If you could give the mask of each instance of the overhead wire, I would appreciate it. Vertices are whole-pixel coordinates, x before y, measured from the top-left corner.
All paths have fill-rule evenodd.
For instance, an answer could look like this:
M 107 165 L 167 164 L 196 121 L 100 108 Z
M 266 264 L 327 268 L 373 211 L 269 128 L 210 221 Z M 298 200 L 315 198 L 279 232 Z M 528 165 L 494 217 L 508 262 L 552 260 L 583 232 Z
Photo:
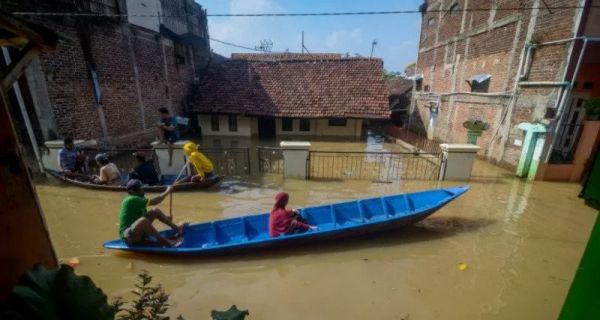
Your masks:
M 221 40 L 211 37 L 208 38 L 212 41 L 213 41 L 226 45 L 243 49 L 260 52 L 267 52 L 266 50 L 256 49 L 258 48 L 253 48 L 246 46 L 240 45 L 233 43 Z
M 219 13 L 213 14 L 207 14 L 208 17 L 289 17 L 312 16 L 353 16 L 376 15 L 414 14 L 425 13 L 422 10 L 398 10 L 394 11 L 367 11 L 345 12 L 322 12 L 284 13 L 231 13 L 223 14 Z M 11 14 L 25 16 L 64 16 L 87 17 L 138 17 L 142 18 L 161 17 L 180 17 L 195 16 L 196 14 L 173 15 L 151 14 L 107 14 L 79 12 L 47 12 L 25 11 L 16 11 Z M 507 7 L 505 8 L 469 8 L 456 10 L 462 12 L 471 12 L 500 11 L 513 11 L 540 10 L 540 7 Z M 587 6 L 546 6 L 547 10 L 583 9 Z M 448 9 L 432 9 L 425 12 L 430 13 L 448 12 Z M 600 6 L 590 6 L 590 8 L 600 8 Z

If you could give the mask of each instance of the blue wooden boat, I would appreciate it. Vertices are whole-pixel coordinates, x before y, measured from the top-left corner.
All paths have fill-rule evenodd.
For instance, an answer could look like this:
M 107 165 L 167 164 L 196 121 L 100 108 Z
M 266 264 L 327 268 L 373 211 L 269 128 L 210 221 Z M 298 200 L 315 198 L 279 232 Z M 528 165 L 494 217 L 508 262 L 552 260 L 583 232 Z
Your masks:
M 305 233 L 271 238 L 268 234 L 268 225 L 269 213 L 246 216 L 190 225 L 186 228 L 182 245 L 176 248 L 144 246 L 140 245 L 129 246 L 120 240 L 109 241 L 104 244 L 104 248 L 137 252 L 179 255 L 196 255 L 224 253 L 261 248 L 268 248 L 285 245 L 323 241 L 349 236 L 384 231 L 412 224 L 424 219 L 468 190 L 469 185 L 431 190 L 419 192 L 378 197 L 303 208 L 298 211 L 310 224 L 318 226 L 318 230 L 312 230 Z M 165 236 L 173 236 L 173 231 L 164 231 Z

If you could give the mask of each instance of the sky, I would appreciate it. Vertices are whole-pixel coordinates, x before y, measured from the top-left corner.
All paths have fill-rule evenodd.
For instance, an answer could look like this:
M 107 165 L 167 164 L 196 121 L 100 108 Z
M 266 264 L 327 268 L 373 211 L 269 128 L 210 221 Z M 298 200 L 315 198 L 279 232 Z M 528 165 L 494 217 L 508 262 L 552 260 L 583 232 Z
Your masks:
M 304 44 L 310 52 L 328 52 L 356 55 L 369 56 L 373 40 L 377 41 L 373 56 L 382 58 L 386 70 L 403 72 L 406 66 L 416 60 L 420 29 L 421 14 L 397 14 L 395 15 L 350 16 L 300 17 L 209 17 L 209 34 L 213 38 L 253 48 L 261 43 L 261 40 L 269 39 L 273 42 L 272 52 L 286 51 L 301 52 L 301 32 L 304 31 Z M 195 0 L 211 14 L 234 13 L 285 13 L 318 12 L 379 11 L 416 10 L 424 0 L 278 0 Z M 217 53 L 229 57 L 232 52 L 252 52 L 247 50 L 232 47 L 211 41 L 211 48 Z

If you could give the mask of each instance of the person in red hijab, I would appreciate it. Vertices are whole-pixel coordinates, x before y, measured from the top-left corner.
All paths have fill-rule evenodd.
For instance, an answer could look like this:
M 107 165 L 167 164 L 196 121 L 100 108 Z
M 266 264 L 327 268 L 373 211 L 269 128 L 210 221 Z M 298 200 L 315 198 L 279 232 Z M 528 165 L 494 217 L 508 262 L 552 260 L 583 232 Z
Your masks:
M 289 195 L 284 192 L 279 192 L 276 196 L 274 205 L 269 218 L 269 233 L 271 237 L 277 237 L 281 235 L 286 235 L 300 233 L 304 232 L 310 229 L 315 229 L 317 228 L 304 222 L 301 216 L 294 210 L 288 210 L 285 208 L 289 199 Z

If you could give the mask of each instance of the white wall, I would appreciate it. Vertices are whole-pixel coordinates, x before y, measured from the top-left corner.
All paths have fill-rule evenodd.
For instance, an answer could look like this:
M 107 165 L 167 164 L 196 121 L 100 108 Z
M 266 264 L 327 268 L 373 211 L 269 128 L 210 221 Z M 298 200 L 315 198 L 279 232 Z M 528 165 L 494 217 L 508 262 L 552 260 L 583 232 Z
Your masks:
M 159 32 L 160 22 L 160 18 L 157 16 L 162 13 L 161 5 L 160 0 L 126 0 L 127 9 L 128 15 L 128 23 L 138 26 L 157 32 Z M 141 17 L 138 15 L 151 15 L 151 17 Z
M 346 126 L 329 126 L 328 119 L 310 119 L 310 131 L 300 131 L 300 119 L 293 119 L 292 131 L 282 131 L 281 126 L 282 120 L 278 117 L 276 120 L 276 133 L 278 136 L 283 135 L 283 136 L 287 135 L 300 136 L 304 135 L 317 136 L 360 136 L 362 131 L 362 119 L 347 119 Z
M 347 119 L 346 126 L 329 126 L 328 119 L 317 119 L 317 135 L 328 136 L 360 136 L 362 131 L 362 119 Z
M 201 114 L 203 115 L 198 115 L 198 122 L 200 126 L 202 131 L 202 135 L 211 136 L 250 136 L 257 133 L 257 122 L 258 122 L 257 118 L 246 117 L 237 115 L 237 131 L 230 131 L 229 128 L 228 115 L 219 115 L 219 131 L 212 131 L 211 122 L 211 115 Z
M 276 122 L 276 136 L 283 135 L 292 135 L 296 136 L 305 135 L 317 135 L 316 130 L 317 119 L 310 119 L 310 131 L 300 131 L 300 119 L 292 119 L 292 131 L 282 131 L 282 119 L 277 117 Z

